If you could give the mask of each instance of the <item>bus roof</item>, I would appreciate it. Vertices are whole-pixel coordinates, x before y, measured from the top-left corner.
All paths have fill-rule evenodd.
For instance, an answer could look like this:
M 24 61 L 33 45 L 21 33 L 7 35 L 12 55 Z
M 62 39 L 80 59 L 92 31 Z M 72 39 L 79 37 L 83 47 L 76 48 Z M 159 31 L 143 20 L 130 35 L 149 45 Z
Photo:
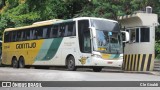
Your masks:
M 50 23 L 53 24 L 53 22 L 59 21 L 63 19 L 52 19 L 54 20 L 49 20 L 37 22 L 36 22 L 31 25 L 35 25 L 42 24 L 42 25 L 47 23 L 50 24 Z
M 102 20 L 106 20 L 112 22 L 117 22 L 117 21 L 109 19 L 103 18 L 91 17 L 80 17 L 76 18 L 73 18 L 73 20 L 78 20 L 87 19 L 91 19 Z
M 62 21 L 62 19 L 52 19 L 54 20 L 49 20 L 37 22 L 33 23 L 32 25 L 19 27 L 13 28 L 8 28 L 4 30 L 6 31 L 10 31 L 14 30 L 25 29 L 34 27 L 43 26 L 51 25 L 56 22 L 58 21 Z
M 43 21 L 33 23 L 32 25 L 19 27 L 13 28 L 8 28 L 4 30 L 6 31 L 10 31 L 17 30 L 30 28 L 42 26 L 53 25 L 51 24 L 62 22 L 72 21 L 86 19 L 91 19 L 102 20 L 106 20 L 112 22 L 117 22 L 117 21 L 103 18 L 91 17 L 80 17 L 71 19 L 64 20 L 60 19 L 56 19 Z

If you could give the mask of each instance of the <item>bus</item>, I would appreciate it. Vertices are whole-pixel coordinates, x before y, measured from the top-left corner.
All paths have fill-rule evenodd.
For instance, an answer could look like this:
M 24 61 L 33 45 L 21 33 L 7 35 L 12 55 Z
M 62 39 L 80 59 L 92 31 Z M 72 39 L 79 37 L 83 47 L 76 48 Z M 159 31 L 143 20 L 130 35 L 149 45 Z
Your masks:
M 15 68 L 22 68 L 28 65 L 31 66 L 66 66 L 69 71 L 73 71 L 77 69 L 77 67 L 89 67 L 93 68 L 93 71 L 97 72 L 101 71 L 103 67 L 107 66 L 120 67 L 122 66 L 123 59 L 122 46 L 122 38 L 121 33 L 118 22 L 116 21 L 102 18 L 90 17 L 79 17 L 77 18 L 62 20 L 58 19 L 52 20 L 33 23 L 32 25 L 28 26 L 13 28 L 11 28 L 5 29 L 3 36 L 2 58 L 2 63 L 6 65 L 11 65 Z M 127 41 L 128 40 L 127 36 L 127 32 L 125 32 L 126 40 Z

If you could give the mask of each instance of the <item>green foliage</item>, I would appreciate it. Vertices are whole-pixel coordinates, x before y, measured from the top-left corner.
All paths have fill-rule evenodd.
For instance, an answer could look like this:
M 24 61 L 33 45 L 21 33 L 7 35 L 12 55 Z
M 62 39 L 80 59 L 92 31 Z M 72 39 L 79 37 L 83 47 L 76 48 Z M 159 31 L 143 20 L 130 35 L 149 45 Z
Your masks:
M 135 11 L 140 10 L 145 10 L 145 7 L 148 6 L 152 6 L 153 8 L 153 12 L 157 14 L 158 14 L 158 20 L 160 23 L 160 0 L 0 0 L 0 35 L 2 35 L 3 30 L 6 28 L 23 26 L 32 24 L 34 22 L 39 21 L 52 19 L 56 18 L 61 19 L 68 19 L 70 18 L 83 16 L 100 17 L 112 19 L 117 19 L 117 16 L 128 15 L 126 14 L 131 14 Z M 156 50 L 159 54 L 160 52 L 160 43 L 158 43 L 160 39 L 160 28 L 157 28 L 156 31 L 156 41 L 157 41 L 156 46 Z
M 158 40 L 155 45 L 157 52 L 158 53 L 160 53 L 160 40 Z
M 8 9 L 12 9 L 10 8 L 14 7 L 18 6 L 18 1 L 20 0 L 6 0 L 6 3 L 10 4 L 9 5 Z
M 75 17 L 84 16 L 100 17 L 114 19 L 116 20 L 118 15 L 124 15 L 133 13 L 135 11 L 140 10 L 144 10 L 147 5 L 149 5 L 153 7 L 153 11 L 159 15 L 160 17 L 160 4 L 159 0 L 2 0 L 1 2 L 2 4 L 2 1 L 7 1 L 5 2 L 6 4 L 5 9 L 2 13 L 1 11 L 0 24 L 1 22 L 0 28 L 3 32 L 4 28 L 11 27 L 15 27 L 19 26 L 28 25 L 36 21 L 46 20 L 51 19 L 57 18 L 62 19 L 66 19 Z M 21 1 L 25 1 L 25 3 L 20 3 Z M 159 29 L 156 30 L 160 31 Z

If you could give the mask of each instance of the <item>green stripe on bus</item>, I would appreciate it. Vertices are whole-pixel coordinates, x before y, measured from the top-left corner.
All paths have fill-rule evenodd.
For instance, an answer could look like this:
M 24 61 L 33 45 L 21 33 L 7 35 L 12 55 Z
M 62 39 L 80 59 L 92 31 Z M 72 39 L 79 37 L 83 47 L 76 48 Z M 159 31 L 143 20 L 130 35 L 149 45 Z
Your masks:
M 120 54 L 111 54 L 110 60 L 111 59 L 119 58 Z
M 39 56 L 39 55 L 43 55 L 42 54 L 38 54 L 38 56 L 38 57 L 42 57 L 36 60 L 44 61 L 47 60 L 51 60 L 55 55 L 57 53 L 57 49 L 58 50 L 61 43 L 63 39 L 64 38 L 54 38 L 51 44 L 50 45 L 50 47 L 45 47 L 48 46 L 46 45 L 50 43 L 45 43 L 46 42 L 48 41 L 45 41 L 42 47 L 40 51 L 42 51 L 38 53 L 44 53 L 43 52 L 43 50 L 45 54 L 46 53 L 46 54 L 42 56 Z M 44 48 L 47 48 L 46 50 L 48 51 L 46 52 L 45 52 Z
M 44 40 L 43 44 L 39 52 L 38 53 L 38 54 L 35 59 L 37 61 L 39 61 L 43 59 L 43 56 L 44 58 L 47 54 L 48 50 L 50 47 L 53 41 L 53 39 L 46 39 L 48 40 Z
M 120 54 L 116 54 L 114 58 L 119 58 L 120 56 Z
M 49 60 L 54 57 L 57 51 L 58 50 L 61 43 L 63 39 L 64 38 L 54 38 L 54 40 L 53 40 L 51 45 L 46 55 L 42 60 Z

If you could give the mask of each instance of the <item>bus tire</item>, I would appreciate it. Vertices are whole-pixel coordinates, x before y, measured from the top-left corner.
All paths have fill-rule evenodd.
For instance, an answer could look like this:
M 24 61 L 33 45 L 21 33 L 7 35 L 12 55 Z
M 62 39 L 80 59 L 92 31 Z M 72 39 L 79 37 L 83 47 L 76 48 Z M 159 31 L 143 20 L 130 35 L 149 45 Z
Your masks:
M 102 67 L 93 67 L 93 71 L 96 72 L 100 72 L 102 69 Z
M 17 57 L 13 57 L 12 62 L 12 67 L 14 68 L 18 68 L 18 62 L 16 58 Z
M 67 69 L 70 71 L 76 71 L 75 60 L 73 56 L 69 56 L 67 59 Z
M 24 58 L 22 57 L 20 57 L 18 63 L 19 68 L 24 68 L 25 66 Z

